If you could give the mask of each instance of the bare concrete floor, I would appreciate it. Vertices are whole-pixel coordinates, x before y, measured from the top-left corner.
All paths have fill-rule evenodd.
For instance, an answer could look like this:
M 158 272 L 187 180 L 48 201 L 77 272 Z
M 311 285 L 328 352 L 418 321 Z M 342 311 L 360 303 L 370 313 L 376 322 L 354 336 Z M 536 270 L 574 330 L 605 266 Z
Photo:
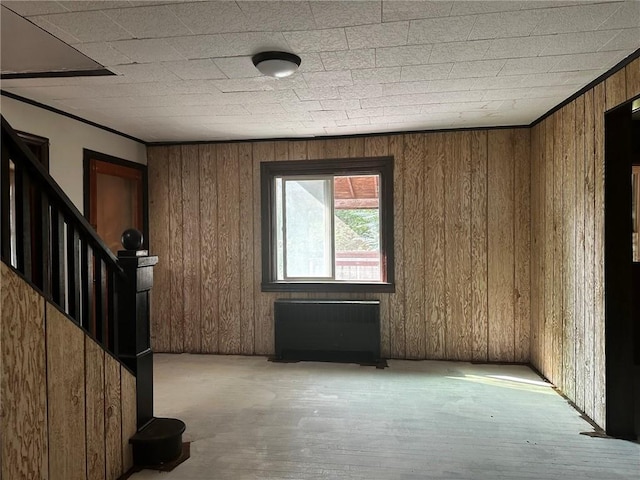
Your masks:
M 598 479 L 640 479 L 640 444 L 580 434 L 594 431 L 568 403 L 526 366 L 471 365 L 467 363 L 391 361 L 385 370 L 348 364 L 312 363 L 272 363 L 261 357 L 190 355 L 155 355 L 155 403 L 156 415 L 177 417 L 187 422 L 185 440 L 192 441 L 191 458 L 170 473 L 144 471 L 130 477 L 134 480 L 153 480 L 362 479 L 375 480 L 452 479 Z

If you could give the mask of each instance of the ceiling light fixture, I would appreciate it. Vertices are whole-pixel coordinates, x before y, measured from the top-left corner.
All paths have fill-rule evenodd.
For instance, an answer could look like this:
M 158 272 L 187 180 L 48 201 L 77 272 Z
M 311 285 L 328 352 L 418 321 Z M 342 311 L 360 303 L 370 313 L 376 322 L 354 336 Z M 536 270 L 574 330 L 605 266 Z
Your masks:
M 252 58 L 254 66 L 264 75 L 280 78 L 288 77 L 294 73 L 298 68 L 301 62 L 300 57 L 292 53 L 275 51 L 269 51 L 256 54 Z

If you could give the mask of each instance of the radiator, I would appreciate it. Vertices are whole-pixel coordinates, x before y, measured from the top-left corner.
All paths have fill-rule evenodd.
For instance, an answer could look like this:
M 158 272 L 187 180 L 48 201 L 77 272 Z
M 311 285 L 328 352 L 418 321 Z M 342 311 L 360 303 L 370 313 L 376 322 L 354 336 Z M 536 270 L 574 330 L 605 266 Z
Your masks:
M 360 361 L 377 362 L 380 358 L 380 331 L 379 300 L 306 300 L 283 299 L 274 301 L 275 332 L 275 354 L 278 359 Z

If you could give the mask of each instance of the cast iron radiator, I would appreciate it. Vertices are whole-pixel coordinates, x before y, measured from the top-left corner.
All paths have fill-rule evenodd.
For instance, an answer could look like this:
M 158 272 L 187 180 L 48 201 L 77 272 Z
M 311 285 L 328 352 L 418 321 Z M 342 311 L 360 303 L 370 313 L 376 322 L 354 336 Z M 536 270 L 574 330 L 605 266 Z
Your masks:
M 275 332 L 275 354 L 278 359 L 325 360 L 360 361 L 377 362 L 380 358 L 380 316 L 379 300 L 307 300 L 281 299 L 274 302 Z

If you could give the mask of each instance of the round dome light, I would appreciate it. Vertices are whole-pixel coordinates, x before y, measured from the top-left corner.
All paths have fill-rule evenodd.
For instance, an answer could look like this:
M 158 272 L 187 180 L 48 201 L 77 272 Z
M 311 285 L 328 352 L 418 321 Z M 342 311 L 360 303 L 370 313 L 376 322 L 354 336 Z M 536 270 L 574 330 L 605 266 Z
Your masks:
M 294 54 L 285 52 L 270 51 L 260 53 L 253 56 L 252 59 L 254 66 L 264 75 L 280 78 L 288 77 L 294 73 L 298 68 L 301 62 L 300 57 Z

